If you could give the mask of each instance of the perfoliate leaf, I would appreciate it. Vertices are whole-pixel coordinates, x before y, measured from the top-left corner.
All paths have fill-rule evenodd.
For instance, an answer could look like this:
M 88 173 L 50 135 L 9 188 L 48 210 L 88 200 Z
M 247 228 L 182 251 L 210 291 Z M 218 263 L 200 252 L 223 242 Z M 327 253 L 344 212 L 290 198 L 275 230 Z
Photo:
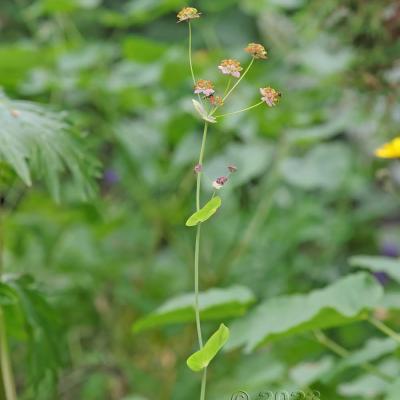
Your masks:
M 66 172 L 71 175 L 76 187 L 84 198 L 91 194 L 93 190 L 91 179 L 96 175 L 97 166 L 93 160 L 86 157 L 70 133 L 71 129 L 65 118 L 64 114 L 50 111 L 44 107 L 31 102 L 10 100 L 4 93 L 0 91 L 0 161 L 10 166 L 26 185 L 31 186 L 32 182 L 32 174 L 44 179 L 54 198 L 58 200 L 60 197 L 61 175 Z
M 202 119 L 208 122 L 212 123 L 216 123 L 216 118 L 212 116 L 208 115 L 206 111 L 201 103 L 194 99 L 192 99 L 193 105 L 198 114 L 200 115 Z
M 356 267 L 365 268 L 373 272 L 386 272 L 389 276 L 395 280 L 400 283 L 400 260 L 387 257 L 377 256 L 355 256 L 350 258 L 349 262 L 351 266 Z
M 241 286 L 233 286 L 228 288 L 213 288 L 199 294 L 199 307 L 202 320 L 213 320 L 239 316 L 243 315 L 251 304 L 255 301 L 254 295 L 248 288 Z M 147 316 L 137 321 L 133 326 L 133 331 L 136 333 L 148 329 L 177 323 L 190 322 L 195 320 L 194 306 L 194 293 L 188 293 L 173 298 L 169 300 L 156 310 Z
M 214 215 L 217 210 L 221 205 L 221 199 L 219 196 L 215 196 L 201 208 L 201 209 L 190 216 L 186 223 L 186 226 L 194 226 L 209 219 L 212 215 Z
M 229 338 L 229 329 L 222 323 L 219 328 L 207 341 L 202 349 L 192 354 L 187 360 L 187 364 L 190 369 L 196 372 L 200 371 L 209 365 L 211 361 L 225 344 Z
M 325 288 L 313 291 L 307 294 L 283 296 L 270 299 L 260 304 L 252 313 L 238 321 L 232 327 L 232 338 L 228 347 L 232 348 L 245 345 L 247 351 L 251 351 L 258 346 L 271 340 L 315 329 L 339 326 L 347 323 L 366 318 L 368 311 L 373 309 L 377 306 L 383 295 L 383 289 L 369 273 L 358 273 L 346 277 Z

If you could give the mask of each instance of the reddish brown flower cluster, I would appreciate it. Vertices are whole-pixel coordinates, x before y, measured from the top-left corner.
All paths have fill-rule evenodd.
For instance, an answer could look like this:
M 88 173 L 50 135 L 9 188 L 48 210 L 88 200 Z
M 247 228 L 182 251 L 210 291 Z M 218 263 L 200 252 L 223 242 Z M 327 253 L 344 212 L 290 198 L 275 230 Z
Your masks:
M 204 94 L 207 98 L 215 93 L 214 86 L 212 82 L 208 80 L 201 79 L 199 80 L 198 80 L 194 88 L 194 93 L 197 94 Z
M 230 75 L 236 78 L 240 78 L 240 72 L 243 68 L 241 66 L 239 61 L 231 59 L 226 59 L 228 60 L 223 60 L 218 67 L 219 70 L 224 74 Z
M 218 190 L 223 186 L 224 186 L 227 181 L 228 181 L 228 177 L 224 176 L 222 176 L 214 180 L 212 184 L 214 188 Z
M 267 52 L 265 48 L 260 44 L 254 43 L 250 43 L 245 49 L 245 51 L 251 55 L 256 59 L 267 59 Z
M 275 106 L 279 101 L 281 97 L 281 93 L 278 91 L 270 87 L 266 87 L 264 88 L 260 88 L 260 92 L 262 96 L 261 100 L 265 102 L 269 107 Z
M 195 19 L 200 18 L 200 14 L 201 15 L 196 8 L 190 7 L 186 7 L 182 9 L 177 15 L 178 22 L 187 21 L 193 19 Z

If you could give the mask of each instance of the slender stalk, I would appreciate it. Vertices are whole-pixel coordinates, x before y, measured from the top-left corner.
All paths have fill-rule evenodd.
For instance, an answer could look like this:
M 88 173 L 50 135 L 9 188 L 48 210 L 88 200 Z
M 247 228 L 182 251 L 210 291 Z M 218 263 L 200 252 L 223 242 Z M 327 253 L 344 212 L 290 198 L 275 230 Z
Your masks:
M 400 343 L 400 335 L 389 327 L 379 320 L 373 317 L 369 317 L 368 321 L 379 330 L 399 343 Z
M 9 355 L 5 320 L 4 319 L 3 311 L 0 307 L 0 364 L 1 382 L 3 386 L 0 390 L 5 396 L 5 400 L 17 400 L 15 385 L 12 371 L 12 367 Z M 0 207 L 0 276 L 1 278 L 3 267 L 3 223 L 1 205 Z
M 220 118 L 237 114 L 253 109 L 259 106 L 265 102 L 263 101 L 261 101 L 258 103 L 243 109 L 228 113 L 220 115 L 215 116 L 215 118 Z
M 230 90 L 231 81 L 232 83 L 232 78 L 230 75 L 229 77 L 226 88 L 225 87 L 224 96 L 223 94 L 224 98 L 228 92 L 229 88 Z
M 315 330 L 314 335 L 320 344 L 324 345 L 326 347 L 336 354 L 343 358 L 347 358 L 351 353 L 346 349 L 328 337 L 320 330 Z M 394 378 L 381 371 L 373 365 L 367 362 L 359 365 L 361 366 L 359 367 L 371 373 L 385 381 L 391 383 L 394 381 Z
M 207 368 L 204 368 L 202 377 L 201 388 L 200 400 L 205 400 L 206 387 L 207 375 Z
M 201 228 L 201 224 L 197 225 L 195 248 L 194 273 L 195 307 L 195 311 L 196 327 L 199 345 L 200 349 L 203 348 L 203 340 L 202 336 L 200 315 L 199 300 L 199 262 L 200 250 Z M 208 127 L 208 123 L 205 121 L 204 127 L 201 148 L 200 150 L 198 164 L 202 166 L 205 151 L 207 136 Z M 201 169 L 197 174 L 196 195 L 196 210 L 199 211 L 201 206 L 200 202 L 201 186 L 201 177 L 202 173 Z M 206 383 L 207 373 L 206 369 L 204 369 L 202 378 L 200 400 L 204 400 L 205 398 Z
M 192 78 L 194 86 L 196 83 L 196 81 L 193 68 L 192 59 L 192 32 L 191 23 L 189 19 L 188 23 L 189 35 L 189 46 L 188 50 L 189 56 L 189 64 Z

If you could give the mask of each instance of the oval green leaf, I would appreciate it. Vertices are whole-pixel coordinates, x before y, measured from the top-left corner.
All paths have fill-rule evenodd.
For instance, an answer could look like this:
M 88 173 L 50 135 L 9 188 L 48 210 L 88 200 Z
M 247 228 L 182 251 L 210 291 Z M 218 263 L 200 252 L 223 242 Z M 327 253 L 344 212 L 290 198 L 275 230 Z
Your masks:
M 221 348 L 225 345 L 229 338 L 229 329 L 222 323 L 219 328 L 207 341 L 202 349 L 192 354 L 187 360 L 187 364 L 189 368 L 193 371 L 197 372 L 207 367 L 211 361 L 217 354 Z
M 194 226 L 209 219 L 212 215 L 214 215 L 217 210 L 221 205 L 222 202 L 220 197 L 219 196 L 215 196 L 208 202 L 198 211 L 191 215 L 187 221 L 186 222 L 186 226 Z
M 216 118 L 210 115 L 208 115 L 202 104 L 196 100 L 192 99 L 193 105 L 198 114 L 200 115 L 202 119 L 208 122 L 212 123 L 216 123 Z

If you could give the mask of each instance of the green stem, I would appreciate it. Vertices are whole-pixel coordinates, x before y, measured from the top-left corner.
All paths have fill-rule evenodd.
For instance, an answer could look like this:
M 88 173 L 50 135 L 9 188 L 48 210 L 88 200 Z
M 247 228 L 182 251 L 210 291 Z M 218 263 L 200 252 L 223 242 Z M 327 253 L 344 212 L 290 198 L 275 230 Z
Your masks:
M 196 84 L 196 80 L 193 67 L 192 56 L 192 31 L 191 24 L 190 20 L 188 21 L 189 37 L 188 51 L 189 57 L 189 65 L 192 79 L 194 87 Z M 200 94 L 197 95 L 200 103 L 203 104 Z
M 205 400 L 206 387 L 207 375 L 207 368 L 204 368 L 202 377 L 201 388 L 200 400 Z
M 219 118 L 233 115 L 250 110 L 259 106 L 265 102 L 263 101 L 261 101 L 258 103 L 243 109 L 228 113 L 220 115 L 215 116 L 215 118 Z
M 0 364 L 1 382 L 3 386 L 0 390 L 1 390 L 2 394 L 5 394 L 5 400 L 17 400 L 15 385 L 13 376 L 12 367 L 9 355 L 9 351 L 7 337 L 5 320 L 4 319 L 3 311 L 0 307 Z M 2 211 L 0 207 L 0 278 L 3 271 L 3 247 L 4 243 L 3 236 L 3 224 Z
M 200 312 L 199 303 L 199 264 L 200 248 L 201 228 L 201 224 L 197 225 L 195 248 L 194 273 L 195 306 L 195 310 L 196 328 L 200 350 L 203 346 L 203 342 L 201 328 Z M 201 147 L 200 151 L 198 164 L 202 166 L 204 155 L 206 143 L 208 127 L 208 123 L 205 121 L 204 127 Z M 197 175 L 196 194 L 196 210 L 199 211 L 201 206 L 200 202 L 201 186 L 201 177 L 202 171 L 200 170 Z M 202 383 L 202 393 L 203 393 L 201 399 L 204 399 L 205 393 L 205 384 L 206 376 L 204 372 Z
M 230 75 L 229 77 L 226 88 L 224 92 L 224 95 L 223 96 L 225 97 L 229 89 L 231 84 L 232 78 Z
M 196 83 L 196 81 L 193 68 L 192 59 L 192 33 L 191 24 L 189 20 L 188 24 L 189 30 L 189 47 L 188 51 L 189 55 L 189 64 L 192 78 L 194 86 Z
M 318 342 L 326 347 L 336 354 L 343 358 L 348 357 L 351 353 L 346 349 L 328 337 L 320 330 L 315 330 L 314 335 L 318 341 Z M 385 381 L 391 383 L 394 381 L 394 378 L 388 375 L 381 371 L 373 365 L 367 362 L 359 365 L 361 368 L 371 373 Z
M 400 343 L 400 335 L 389 327 L 379 320 L 373 317 L 369 317 L 368 321 L 379 330 L 399 343 Z

